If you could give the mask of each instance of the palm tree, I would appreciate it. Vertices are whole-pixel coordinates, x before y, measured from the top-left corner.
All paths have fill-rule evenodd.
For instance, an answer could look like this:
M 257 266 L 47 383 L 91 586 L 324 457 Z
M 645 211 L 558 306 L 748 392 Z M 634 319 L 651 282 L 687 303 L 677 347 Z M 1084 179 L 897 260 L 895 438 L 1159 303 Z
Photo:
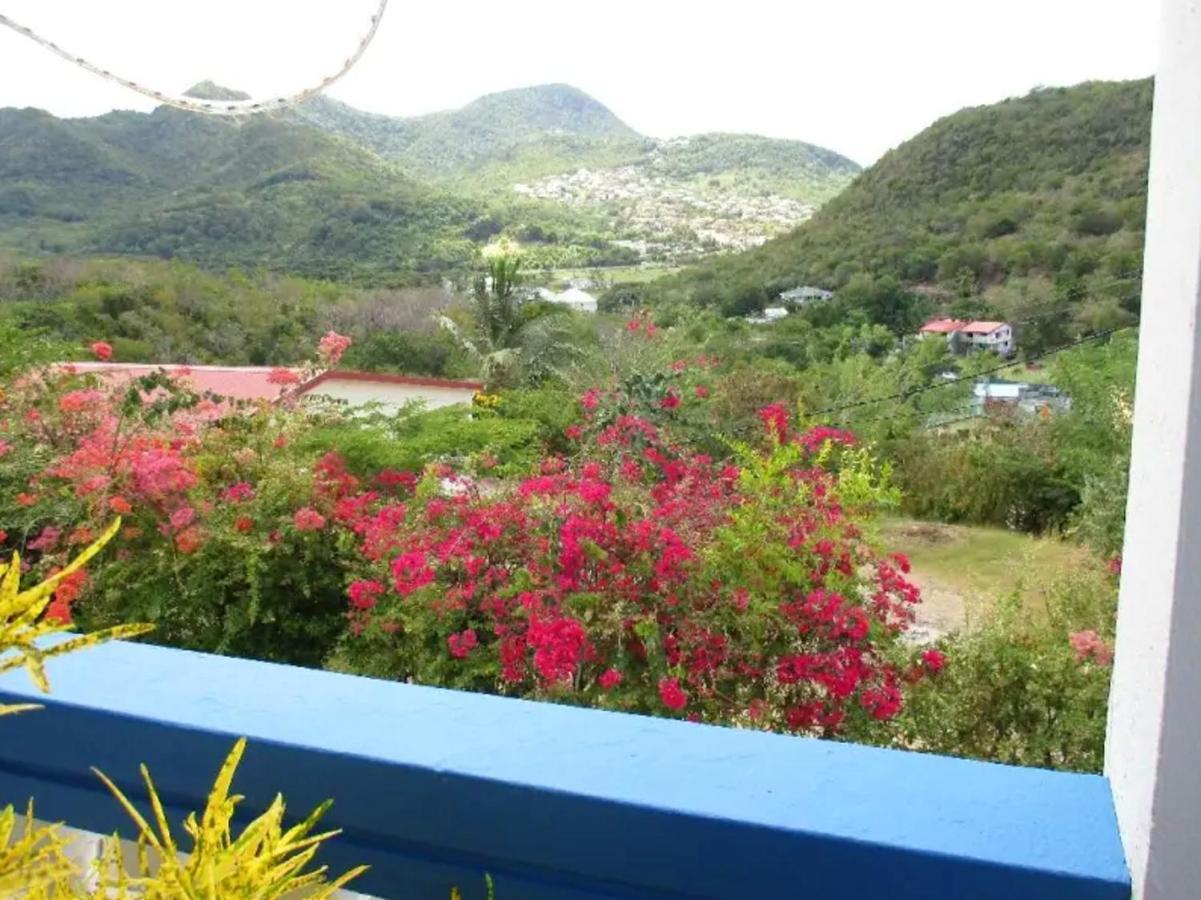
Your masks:
M 441 324 L 450 331 L 464 349 L 479 360 L 482 375 L 489 384 L 496 385 L 538 381 L 560 373 L 562 365 L 577 355 L 578 351 L 570 342 L 570 331 L 564 326 L 561 311 L 547 304 L 528 302 L 520 290 L 521 281 L 521 258 L 508 254 L 500 254 L 487 259 L 487 272 L 479 276 L 473 285 L 470 326 L 466 332 L 448 317 L 440 317 Z

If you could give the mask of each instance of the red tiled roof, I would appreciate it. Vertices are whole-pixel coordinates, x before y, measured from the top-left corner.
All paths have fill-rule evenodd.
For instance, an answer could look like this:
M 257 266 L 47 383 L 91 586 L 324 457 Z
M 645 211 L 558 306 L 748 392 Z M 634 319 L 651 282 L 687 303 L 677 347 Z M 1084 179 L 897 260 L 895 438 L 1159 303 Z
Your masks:
M 967 323 L 959 320 L 943 318 L 944 319 L 934 319 L 924 324 L 920 329 L 920 333 L 943 333 L 948 334 L 963 330 Z
M 119 384 L 162 370 L 175 377 L 189 388 L 200 393 L 208 392 L 231 399 L 250 400 L 275 400 L 279 398 L 284 387 L 268 380 L 275 367 L 241 366 L 186 366 L 171 364 L 134 364 L 89 361 L 83 362 L 63 363 L 81 374 L 95 374 L 107 381 Z M 289 369 L 294 373 L 299 377 L 300 369 Z
M 965 325 L 961 330 L 970 334 L 982 334 L 987 335 L 1005 326 L 1006 322 L 994 321 L 973 321 Z
M 351 381 L 384 384 L 393 384 L 479 391 L 485 388 L 484 382 L 471 380 L 454 380 L 428 377 L 341 370 L 329 370 L 319 374 L 302 385 L 297 390 L 297 394 L 305 394 L 322 384 L 330 380 Z

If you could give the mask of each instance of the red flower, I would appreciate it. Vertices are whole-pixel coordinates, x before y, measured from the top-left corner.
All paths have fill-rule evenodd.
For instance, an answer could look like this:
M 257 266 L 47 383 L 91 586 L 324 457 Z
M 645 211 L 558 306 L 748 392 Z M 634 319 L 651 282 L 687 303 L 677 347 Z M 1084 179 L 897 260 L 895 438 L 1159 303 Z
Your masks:
M 200 547 L 203 542 L 203 534 L 197 527 L 192 526 L 178 533 L 175 537 L 175 544 L 180 553 L 186 554 L 190 554 L 196 551 Z
M 380 582 L 373 580 L 358 580 L 349 584 L 348 593 L 351 605 L 356 609 L 365 611 L 373 608 L 377 605 L 378 599 L 385 590 L 385 586 Z
M 688 695 L 680 686 L 677 678 L 661 678 L 658 684 L 658 692 L 664 705 L 673 710 L 682 710 L 688 702 Z
M 241 502 L 253 499 L 254 495 L 254 489 L 248 482 L 239 482 L 229 486 L 222 491 L 221 496 L 222 500 L 228 502 Z
M 298 384 L 300 380 L 299 375 L 292 370 L 284 367 L 274 367 L 267 376 L 267 382 L 271 384 L 283 386 Z
M 579 440 L 583 435 L 583 427 L 577 424 L 573 424 L 565 429 L 565 436 L 570 440 Z
M 662 409 L 669 410 L 676 409 L 680 404 L 680 396 L 673 388 L 664 395 L 659 404 Z
M 113 349 L 111 345 L 104 341 L 95 341 L 90 346 L 91 351 L 100 361 L 107 361 L 111 359 L 113 355 Z
M 249 533 L 253 528 L 253 520 L 247 516 L 240 516 L 235 519 L 234 526 L 237 531 L 241 533 Z
M 132 511 L 132 506 L 123 496 L 114 496 L 109 499 L 108 504 L 110 510 L 119 515 L 129 515 Z
M 401 596 L 405 596 L 434 580 L 435 573 L 427 564 L 426 554 L 421 551 L 410 551 L 399 556 L 392 561 L 391 568 L 394 581 L 394 588 Z
M 1112 663 L 1113 655 L 1113 649 L 1093 629 L 1069 634 L 1069 642 L 1075 651 L 1078 660 L 1082 662 L 1091 660 L 1102 666 L 1107 666 Z
M 787 439 L 789 424 L 789 414 L 786 408 L 781 404 L 771 404 L 760 409 L 757 414 L 767 430 L 769 437 L 780 443 L 784 443 Z
M 25 492 L 21 492 L 16 495 L 15 499 L 18 505 L 26 507 L 31 506 L 38 502 L 38 498 L 37 495 L 31 494 Z
M 611 690 L 621 683 L 623 679 L 621 672 L 614 668 L 609 668 L 599 676 L 598 683 L 602 689 L 607 691 Z
M 303 507 L 296 511 L 293 518 L 294 524 L 297 530 L 303 532 L 318 531 L 324 528 L 326 524 L 326 520 L 324 516 L 310 507 Z
M 451 655 L 457 659 L 466 658 L 477 645 L 477 635 L 473 629 L 469 628 L 461 632 L 448 636 L 448 644 Z
M 704 385 L 697 385 L 695 388 L 695 396 L 700 399 L 708 398 L 710 394 L 709 388 Z
M 1110 574 L 1116 576 L 1120 575 L 1122 571 L 1122 567 L 1123 559 L 1122 554 L 1117 554 L 1108 561 L 1107 568 Z
M 594 410 L 598 406 L 600 393 L 598 389 L 594 388 L 588 390 L 581 396 L 579 401 L 581 405 L 585 410 L 590 411 Z
M 926 669 L 933 674 L 938 674 L 946 666 L 946 659 L 945 654 L 938 650 L 934 649 L 927 649 L 921 654 L 922 662 Z
M 331 330 L 326 333 L 319 341 L 317 350 L 319 358 L 327 366 L 336 366 L 345 352 L 352 345 L 352 340 Z

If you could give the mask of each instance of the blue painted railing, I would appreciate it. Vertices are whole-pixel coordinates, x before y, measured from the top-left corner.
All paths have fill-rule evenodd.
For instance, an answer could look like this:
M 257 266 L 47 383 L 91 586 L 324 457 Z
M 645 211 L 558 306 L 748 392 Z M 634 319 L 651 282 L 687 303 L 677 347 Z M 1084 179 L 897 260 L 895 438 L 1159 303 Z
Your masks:
M 128 792 L 140 794 L 136 764 L 146 761 L 174 817 L 202 805 L 215 771 L 237 735 L 251 740 L 235 786 L 258 811 L 280 790 L 297 814 L 333 796 L 326 824 L 344 829 L 325 859 L 338 869 L 360 862 L 373 866 L 355 888 L 385 897 L 446 900 L 451 885 L 459 885 L 467 898 L 482 897 L 485 871 L 495 878 L 499 900 L 534 898 L 889 898 L 893 900 L 1125 900 L 1129 887 L 1107 782 L 1100 777 L 1054 773 L 398 684 L 141 645 L 113 643 L 50 663 L 54 693 L 43 700 L 19 671 L 0 677 L 0 702 L 39 699 L 46 710 L 0 719 L 0 804 L 35 797 L 40 817 L 107 834 L 128 823 L 88 768 L 97 765 Z

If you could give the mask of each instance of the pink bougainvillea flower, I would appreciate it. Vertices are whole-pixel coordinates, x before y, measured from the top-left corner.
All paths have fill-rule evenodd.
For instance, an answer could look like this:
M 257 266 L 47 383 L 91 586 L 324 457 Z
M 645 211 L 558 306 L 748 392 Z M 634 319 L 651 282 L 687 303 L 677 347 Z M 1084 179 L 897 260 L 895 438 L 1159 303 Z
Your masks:
M 936 649 L 926 649 L 921 655 L 923 665 L 931 674 L 937 674 L 942 671 L 946 664 L 946 659 L 945 654 Z
M 757 415 L 764 425 L 770 438 L 780 443 L 784 443 L 787 439 L 790 418 L 787 409 L 779 403 L 766 406 L 758 410 Z
M 352 607 L 358 610 L 370 610 L 376 606 L 379 598 L 387 588 L 381 583 L 374 580 L 357 580 L 348 586 L 348 595 Z
M 253 499 L 255 494 L 253 486 L 246 482 L 239 482 L 228 486 L 221 492 L 221 499 L 226 502 L 234 503 L 248 501 Z
M 113 356 L 113 347 L 107 342 L 97 340 L 90 345 L 90 350 L 96 358 L 102 361 L 109 361 Z
M 348 337 L 330 330 L 319 340 L 317 350 L 319 359 L 326 365 L 332 367 L 338 365 L 344 353 L 352 345 L 352 340 Z
M 1073 633 L 1069 635 L 1069 642 L 1076 653 L 1077 659 L 1082 662 L 1092 661 L 1102 666 L 1107 666 L 1112 663 L 1113 655 L 1113 648 L 1094 630 L 1087 630 Z
M 684 708 L 688 701 L 688 695 L 680 686 L 677 678 L 661 678 L 658 684 L 659 695 L 664 705 L 670 709 L 678 711 Z
M 453 658 L 460 659 L 466 658 L 477 645 L 478 641 L 475 629 L 468 628 L 461 632 L 448 635 L 448 647 Z
M 600 391 L 594 387 L 584 392 L 579 401 L 581 405 L 585 410 L 590 411 L 595 410 L 599 403 Z
M 203 542 L 203 533 L 196 526 L 191 526 L 178 533 L 175 537 L 174 541 L 177 549 L 185 555 L 193 553 L 200 548 Z
M 192 524 L 196 516 L 196 510 L 189 506 L 184 506 L 175 510 L 171 515 L 169 519 L 171 527 L 178 531 L 186 528 Z
M 305 532 L 319 531 L 324 528 L 326 524 L 326 520 L 324 516 L 316 510 L 309 507 L 302 507 L 295 512 L 293 518 L 294 525 L 298 531 Z

